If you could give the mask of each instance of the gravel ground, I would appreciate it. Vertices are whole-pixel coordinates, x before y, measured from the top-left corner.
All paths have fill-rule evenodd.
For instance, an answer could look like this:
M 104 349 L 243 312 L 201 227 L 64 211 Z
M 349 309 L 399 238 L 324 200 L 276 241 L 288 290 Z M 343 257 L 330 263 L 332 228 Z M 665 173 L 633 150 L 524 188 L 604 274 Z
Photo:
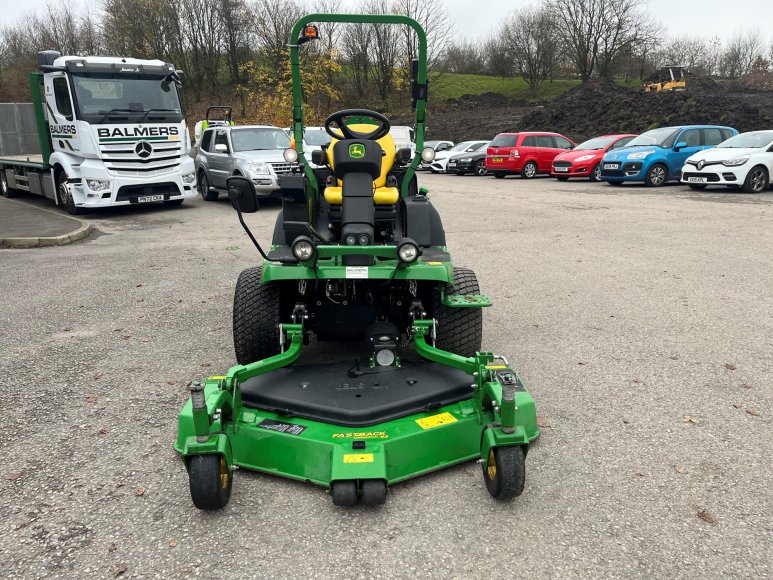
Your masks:
M 632 577 L 769 577 L 773 572 L 773 393 L 771 388 L 773 333 L 773 193 L 753 196 L 722 190 L 695 192 L 675 185 L 658 190 L 568 182 L 423 175 L 445 220 L 450 248 L 459 264 L 473 267 L 494 306 L 486 311 L 484 346 L 514 361 L 535 396 L 544 430 L 528 457 L 526 492 L 512 504 L 495 503 L 486 493 L 478 465 L 466 464 L 395 486 L 382 509 L 336 509 L 321 488 L 245 471 L 236 472 L 232 499 L 224 513 L 202 514 L 189 501 L 186 471 L 173 450 L 177 412 L 185 400 L 187 381 L 225 370 L 233 363 L 230 323 L 233 286 L 240 270 L 258 261 L 227 202 L 194 201 L 177 208 L 117 209 L 87 216 L 99 231 L 84 241 L 62 247 L 0 251 L 0 395 L 2 402 L 0 477 L 0 578 L 227 577 Z M 259 239 L 268 240 L 279 207 L 276 203 L 249 218 Z

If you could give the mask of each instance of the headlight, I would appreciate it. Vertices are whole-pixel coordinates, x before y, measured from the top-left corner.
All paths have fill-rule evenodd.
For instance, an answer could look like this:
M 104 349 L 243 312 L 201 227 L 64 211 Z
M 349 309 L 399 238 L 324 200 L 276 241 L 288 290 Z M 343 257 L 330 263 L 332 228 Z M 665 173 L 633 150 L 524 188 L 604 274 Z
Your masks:
M 358 236 L 358 243 L 363 246 L 369 245 L 368 244 L 370 240 L 368 235 L 363 233 Z
M 353 234 L 348 234 L 345 239 L 346 246 L 347 245 L 355 245 L 357 241 L 356 236 Z
M 398 246 L 398 256 L 401 261 L 405 263 L 411 263 L 417 260 L 420 254 L 420 251 L 418 246 L 413 240 L 405 238 Z
M 575 159 L 575 162 L 582 162 L 590 160 L 594 158 L 596 156 L 592 155 L 585 155 Z
M 375 354 L 375 358 L 378 365 L 384 367 L 391 366 L 395 362 L 396 358 L 395 354 L 391 349 L 383 348 L 385 349 L 378 350 Z M 387 339 L 390 337 L 386 337 Z
M 292 243 L 292 252 L 296 259 L 302 262 L 309 261 L 314 257 L 315 251 L 315 247 L 312 241 L 308 237 L 300 236 Z
M 256 162 L 254 163 L 248 163 L 247 166 L 250 170 L 257 174 L 269 174 L 269 169 L 267 163 L 262 163 Z
M 749 156 L 741 157 L 724 161 L 722 163 L 724 166 L 731 167 L 741 166 L 742 165 L 749 161 L 750 157 Z
M 86 179 L 86 183 L 89 189 L 93 191 L 100 191 L 109 190 L 110 186 L 110 181 L 108 180 Z
M 472 159 L 470 158 L 465 158 L 458 160 L 461 162 L 468 163 L 472 161 Z
M 431 147 L 426 147 L 421 151 L 421 156 L 422 160 L 426 163 L 431 163 L 435 158 L 435 150 Z
M 655 150 L 645 150 L 647 151 L 642 151 L 629 154 L 627 157 L 629 159 L 643 159 L 653 153 L 655 153 Z
M 287 163 L 293 163 L 297 162 L 298 158 L 298 154 L 296 150 L 292 148 L 284 149 L 283 157 Z
M 195 174 L 196 173 L 192 172 L 187 174 L 182 175 L 182 179 L 183 183 L 188 184 L 192 184 L 195 180 Z

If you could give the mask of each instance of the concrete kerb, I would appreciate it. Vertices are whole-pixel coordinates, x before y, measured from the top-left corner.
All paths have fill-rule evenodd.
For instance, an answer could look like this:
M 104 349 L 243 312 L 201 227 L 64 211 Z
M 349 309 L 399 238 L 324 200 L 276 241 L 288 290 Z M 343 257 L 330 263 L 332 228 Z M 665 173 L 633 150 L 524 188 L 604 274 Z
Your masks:
M 55 246 L 67 244 L 84 238 L 90 234 L 93 229 L 91 224 L 77 218 L 63 215 L 57 212 L 32 206 L 26 206 L 29 208 L 33 208 L 38 211 L 50 213 L 60 218 L 68 219 L 79 225 L 75 230 L 68 233 L 55 236 L 5 237 L 0 237 L 0 249 L 18 249 Z M 6 200 L 15 203 L 21 203 L 14 200 Z

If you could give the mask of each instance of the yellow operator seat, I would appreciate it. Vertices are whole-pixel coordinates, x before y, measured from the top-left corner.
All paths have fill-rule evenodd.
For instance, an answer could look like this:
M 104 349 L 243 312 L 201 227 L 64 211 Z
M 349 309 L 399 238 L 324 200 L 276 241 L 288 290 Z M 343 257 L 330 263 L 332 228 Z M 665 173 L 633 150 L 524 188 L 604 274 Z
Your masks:
M 394 165 L 396 157 L 396 148 L 392 135 L 388 134 L 376 141 L 385 153 L 382 158 L 381 173 L 379 177 L 373 181 L 373 196 L 375 205 L 394 205 L 399 199 L 399 190 L 395 187 L 386 187 L 387 175 Z M 342 205 L 342 180 L 337 180 L 337 185 L 326 187 L 324 193 L 325 200 L 332 205 Z M 350 124 L 350 128 L 355 131 L 366 133 L 373 131 L 377 126 L 369 124 Z M 327 148 L 328 154 L 328 160 L 331 170 L 335 168 L 333 154 L 334 147 L 338 140 L 333 138 Z

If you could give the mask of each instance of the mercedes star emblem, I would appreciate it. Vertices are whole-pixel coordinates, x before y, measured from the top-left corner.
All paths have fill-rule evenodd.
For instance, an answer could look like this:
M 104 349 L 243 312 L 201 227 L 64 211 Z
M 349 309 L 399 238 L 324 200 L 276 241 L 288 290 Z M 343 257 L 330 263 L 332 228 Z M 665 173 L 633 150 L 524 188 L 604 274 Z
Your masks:
M 697 168 L 698 170 L 702 170 L 705 164 L 706 163 L 702 160 L 697 163 Z
M 141 141 L 136 144 L 134 149 L 137 156 L 143 159 L 147 159 L 152 155 L 153 151 L 153 147 L 149 142 L 145 141 Z

